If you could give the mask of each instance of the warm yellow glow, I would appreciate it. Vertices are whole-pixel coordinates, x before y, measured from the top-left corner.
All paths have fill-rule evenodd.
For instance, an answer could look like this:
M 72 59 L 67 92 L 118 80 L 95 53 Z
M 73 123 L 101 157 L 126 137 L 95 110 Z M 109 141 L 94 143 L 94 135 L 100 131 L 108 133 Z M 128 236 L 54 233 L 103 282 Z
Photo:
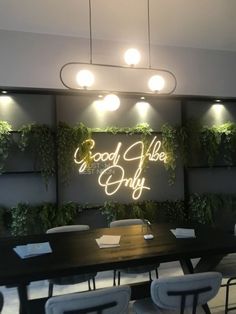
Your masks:
M 127 50 L 124 55 L 124 59 L 126 63 L 127 64 L 131 66 L 136 65 L 140 62 L 141 58 L 141 54 L 140 53 L 137 49 L 133 48 L 131 48 Z
M 2 95 L 0 95 L 0 106 L 2 104 L 3 105 L 7 105 L 11 103 L 12 99 L 10 96 Z
M 96 108 L 97 110 L 102 111 L 106 111 L 106 105 L 103 100 L 95 100 L 93 103 L 93 104 Z
M 114 94 L 109 94 L 105 96 L 103 101 L 104 103 L 104 107 L 105 105 L 106 110 L 111 111 L 116 111 L 120 106 L 120 100 L 118 96 Z
M 212 110 L 213 110 L 215 114 L 221 114 L 224 109 L 224 105 L 217 103 L 212 105 Z
M 143 117 L 146 116 L 148 110 L 150 106 L 150 104 L 148 102 L 144 101 L 140 101 L 136 103 L 135 106 L 137 108 L 139 115 Z
M 150 190 L 150 187 L 145 185 L 146 178 L 142 174 L 144 162 L 147 160 L 154 162 L 160 161 L 165 163 L 167 156 L 161 149 L 162 142 L 155 136 L 152 140 L 147 149 L 146 150 L 143 141 L 137 141 L 123 150 L 124 145 L 122 142 L 118 142 L 113 152 L 93 152 L 95 145 L 95 141 L 91 139 L 84 141 L 81 146 L 86 145 L 89 149 L 89 159 L 92 161 L 97 163 L 102 162 L 104 163 L 109 162 L 109 166 L 106 166 L 100 174 L 98 178 L 98 182 L 100 186 L 104 187 L 104 190 L 107 195 L 113 195 L 119 190 L 122 185 L 133 190 L 132 197 L 135 200 L 139 198 L 144 190 Z M 89 166 L 86 158 L 80 158 L 80 148 L 78 147 L 74 154 L 74 162 L 79 165 L 78 171 L 81 173 L 85 172 Z M 130 169 L 130 163 L 138 163 L 133 177 L 126 178 L 125 168 L 118 163 L 121 161 L 125 161 Z
M 151 91 L 155 92 L 159 92 L 160 91 L 164 88 L 165 84 L 165 81 L 163 77 L 159 75 L 155 75 L 151 77 L 148 82 L 148 85 Z
M 78 72 L 76 76 L 76 81 L 78 85 L 84 88 L 91 87 L 93 85 L 95 78 L 94 80 L 94 76 L 92 72 L 88 70 L 82 70 Z

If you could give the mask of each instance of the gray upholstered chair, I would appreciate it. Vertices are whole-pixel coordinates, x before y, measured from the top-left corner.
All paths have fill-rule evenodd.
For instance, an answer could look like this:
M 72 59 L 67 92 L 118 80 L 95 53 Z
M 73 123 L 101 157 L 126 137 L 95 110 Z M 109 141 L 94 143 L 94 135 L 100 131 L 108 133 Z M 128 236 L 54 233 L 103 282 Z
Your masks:
M 77 284 L 83 282 L 88 282 L 88 289 L 91 290 L 91 285 L 90 281 L 91 279 L 93 283 L 93 287 L 94 291 L 96 289 L 95 282 L 95 277 L 97 273 L 91 273 L 87 274 L 83 274 L 77 275 L 58 278 L 52 279 L 49 280 L 49 288 L 48 295 L 50 298 L 53 294 L 53 286 L 56 285 L 70 285 Z M 68 226 L 63 226 L 52 228 L 47 230 L 47 233 L 72 232 L 75 231 L 84 231 L 89 230 L 89 226 L 87 225 L 66 225 Z
M 185 309 L 185 308 L 192 309 L 192 313 L 195 314 L 198 304 L 207 307 L 207 302 L 216 296 L 221 285 L 222 275 L 217 272 L 206 272 L 172 277 L 162 278 L 155 280 L 151 283 L 151 298 L 142 299 L 134 302 L 133 309 L 136 314 L 144 314 L 167 313 L 171 311 L 183 314 Z M 209 307 L 208 309 L 210 313 Z
M 156 276 L 157 279 L 158 277 L 158 270 L 159 264 L 154 264 L 156 265 L 151 264 L 151 265 L 140 266 L 136 266 L 131 268 L 120 269 L 114 270 L 113 277 L 113 284 L 115 287 L 116 283 L 116 274 L 118 278 L 118 285 L 120 285 L 120 281 L 121 275 L 122 272 L 126 273 L 135 274 L 148 273 L 150 281 L 152 281 L 152 277 L 151 273 L 154 269 L 155 270 Z M 141 219 L 124 219 L 120 220 L 116 220 L 111 222 L 110 225 L 111 228 L 118 227 L 136 225 L 143 225 L 143 226 L 147 225 L 146 221 Z
M 4 304 L 4 300 L 2 292 L 0 292 L 0 314 L 2 312 L 3 304 Z
M 48 299 L 45 306 L 45 314 L 59 314 L 70 313 L 83 314 L 87 313 L 110 314 L 123 314 L 128 313 L 128 308 L 131 292 L 130 287 L 126 286 L 121 286 L 115 287 L 101 289 L 93 291 L 63 295 L 54 297 Z

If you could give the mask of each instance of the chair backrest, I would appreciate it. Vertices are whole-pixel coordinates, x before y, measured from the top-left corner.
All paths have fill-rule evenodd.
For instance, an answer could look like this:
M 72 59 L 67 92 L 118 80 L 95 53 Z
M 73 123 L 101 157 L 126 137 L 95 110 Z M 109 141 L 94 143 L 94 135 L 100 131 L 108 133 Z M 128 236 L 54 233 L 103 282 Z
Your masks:
M 3 304 L 4 304 L 4 300 L 2 292 L 0 292 L 0 314 L 2 312 Z
M 170 310 L 180 310 L 180 313 L 183 313 L 186 307 L 191 307 L 194 314 L 197 306 L 205 304 L 216 295 L 220 287 L 222 279 L 222 275 L 217 272 L 206 272 L 172 277 L 162 278 L 154 280 L 151 285 L 151 296 L 153 301 L 158 307 Z
M 118 227 L 122 226 L 137 225 L 141 225 L 145 224 L 144 220 L 140 219 L 124 219 L 120 220 L 113 221 L 110 223 L 110 227 Z
M 65 232 L 82 231 L 88 230 L 91 228 L 87 225 L 65 225 L 67 226 L 62 226 L 56 227 L 49 229 L 48 229 L 46 233 L 54 233 Z
M 78 293 L 74 293 L 53 297 L 46 302 L 45 309 L 45 314 L 66 314 L 64 313 L 73 314 L 73 313 L 80 314 L 90 313 L 107 314 L 123 314 L 127 313 L 131 292 L 130 287 L 126 286 L 118 286 L 116 287 L 106 288 L 93 291 Z

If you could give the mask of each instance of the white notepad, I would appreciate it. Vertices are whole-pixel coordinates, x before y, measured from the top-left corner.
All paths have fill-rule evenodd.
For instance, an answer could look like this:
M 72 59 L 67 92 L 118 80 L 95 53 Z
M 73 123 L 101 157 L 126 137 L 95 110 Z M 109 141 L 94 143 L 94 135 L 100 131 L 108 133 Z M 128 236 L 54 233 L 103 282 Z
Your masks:
M 13 249 L 17 254 L 22 259 L 40 255 L 50 253 L 52 252 L 51 246 L 50 246 L 49 242 L 45 242 L 41 243 L 35 243 L 24 245 L 20 245 L 13 248 Z
M 108 235 L 104 235 L 100 237 L 101 238 L 96 239 L 96 241 L 99 247 L 102 248 L 106 248 L 119 247 L 120 245 L 120 236 Z
M 195 230 L 193 229 L 179 228 L 175 228 L 177 229 L 171 229 L 171 231 L 175 236 L 177 238 L 194 238 L 196 237 L 195 232 Z

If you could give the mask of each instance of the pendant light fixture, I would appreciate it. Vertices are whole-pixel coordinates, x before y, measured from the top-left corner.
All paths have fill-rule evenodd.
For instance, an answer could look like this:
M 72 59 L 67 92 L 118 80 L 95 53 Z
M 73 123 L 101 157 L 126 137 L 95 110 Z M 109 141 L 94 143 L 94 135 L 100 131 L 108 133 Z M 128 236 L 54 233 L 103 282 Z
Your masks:
M 135 48 L 129 48 L 124 55 L 124 60 L 127 66 L 93 63 L 93 48 L 92 25 L 92 11 L 91 0 L 88 0 L 89 20 L 89 42 L 90 58 L 89 62 L 70 62 L 63 65 L 60 70 L 60 78 L 61 82 L 66 88 L 74 90 L 88 90 L 108 92 L 113 93 L 106 98 L 112 100 L 116 103 L 110 108 L 115 108 L 119 107 L 119 101 L 116 92 L 154 93 L 162 95 L 167 95 L 171 94 L 175 91 L 177 84 L 177 80 L 174 74 L 169 70 L 158 68 L 153 68 L 151 64 L 151 41 L 150 18 L 150 0 L 147 0 L 147 22 L 148 44 L 148 67 L 139 67 L 137 66 L 141 59 L 141 53 Z M 112 111 L 117 109 L 108 109 Z

